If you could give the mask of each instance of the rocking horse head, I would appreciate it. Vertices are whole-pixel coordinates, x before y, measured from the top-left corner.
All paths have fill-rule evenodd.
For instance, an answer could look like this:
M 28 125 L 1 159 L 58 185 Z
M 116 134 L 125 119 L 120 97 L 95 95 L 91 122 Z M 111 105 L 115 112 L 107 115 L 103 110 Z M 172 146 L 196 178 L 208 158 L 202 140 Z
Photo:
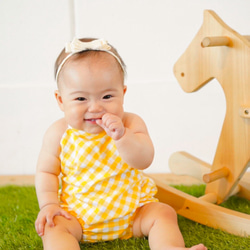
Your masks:
M 183 90 L 187 92 L 192 92 L 197 90 L 215 77 L 223 87 L 225 81 L 228 85 L 227 77 L 231 79 L 234 78 L 233 71 L 236 72 L 243 69 L 238 69 L 236 68 L 243 64 L 236 61 L 239 60 L 249 60 L 249 45 L 248 36 L 242 36 L 233 30 L 228 26 L 218 17 L 216 13 L 210 10 L 204 10 L 204 21 L 199 31 L 185 52 L 176 63 L 174 67 L 174 73 Z M 232 51 L 238 49 L 238 55 L 235 59 L 235 53 Z M 246 59 L 246 48 L 248 52 L 248 59 Z M 250 76 L 248 72 L 244 72 L 244 74 L 248 74 L 248 80 Z M 242 55 L 238 56 L 240 52 Z

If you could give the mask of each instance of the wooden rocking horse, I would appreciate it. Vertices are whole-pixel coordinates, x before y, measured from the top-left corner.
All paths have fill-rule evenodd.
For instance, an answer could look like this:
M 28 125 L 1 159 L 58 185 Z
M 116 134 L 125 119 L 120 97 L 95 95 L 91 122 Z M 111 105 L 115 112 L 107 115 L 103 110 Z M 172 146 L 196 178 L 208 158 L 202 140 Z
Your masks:
M 243 176 L 250 164 L 250 36 L 242 36 L 226 25 L 213 11 L 204 10 L 204 21 L 202 26 L 193 40 L 185 52 L 176 63 L 174 67 L 174 73 L 183 90 L 187 92 L 193 92 L 199 89 L 205 84 L 214 78 L 220 83 L 225 94 L 226 102 L 226 114 L 218 145 L 212 165 L 210 165 L 185 152 L 177 152 L 172 155 L 169 160 L 169 165 L 173 173 L 181 175 L 190 175 L 199 179 L 203 179 L 206 184 L 206 188 L 205 195 L 199 198 L 193 197 L 166 185 L 162 179 L 152 176 L 158 187 L 158 197 L 161 201 L 169 204 L 174 207 L 178 214 L 195 221 L 208 226 L 221 229 L 230 233 L 242 236 L 250 236 L 250 215 L 237 212 L 227 209 L 217 205 L 224 201 L 229 197 L 236 194 L 248 199 L 250 199 L 250 184 L 245 181 Z

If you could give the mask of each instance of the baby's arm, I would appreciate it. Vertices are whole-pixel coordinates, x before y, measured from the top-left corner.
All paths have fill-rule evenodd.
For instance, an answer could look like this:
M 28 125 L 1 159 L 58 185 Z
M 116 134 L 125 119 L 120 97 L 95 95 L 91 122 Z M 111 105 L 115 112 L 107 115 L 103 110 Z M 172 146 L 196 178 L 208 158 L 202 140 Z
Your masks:
M 103 117 L 101 122 L 97 123 L 104 128 L 108 135 L 110 135 L 115 141 L 120 154 L 124 161 L 132 167 L 139 169 L 144 169 L 150 166 L 153 160 L 154 154 L 154 148 L 152 142 L 150 138 L 145 124 L 143 120 L 138 116 L 134 114 L 130 113 L 124 113 L 124 116 L 122 120 L 118 117 L 107 113 Z
M 41 237 L 44 232 L 44 228 L 46 223 L 51 226 L 54 226 L 53 219 L 55 215 L 61 215 L 67 218 L 70 218 L 68 214 L 64 210 L 60 208 L 58 200 L 58 187 L 59 185 L 58 176 L 60 173 L 60 164 L 59 155 L 60 145 L 60 141 L 62 134 L 65 129 L 63 120 L 60 120 L 52 125 L 47 131 L 44 137 L 43 144 L 39 156 L 37 165 L 36 178 L 36 189 L 40 210 L 35 224 L 37 232 Z

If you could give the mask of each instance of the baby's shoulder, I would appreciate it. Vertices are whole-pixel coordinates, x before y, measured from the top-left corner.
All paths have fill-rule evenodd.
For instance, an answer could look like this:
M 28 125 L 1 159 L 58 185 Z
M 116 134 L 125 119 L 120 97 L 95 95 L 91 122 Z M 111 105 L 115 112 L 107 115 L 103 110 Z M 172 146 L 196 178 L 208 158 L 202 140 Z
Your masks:
M 44 136 L 44 140 L 47 140 L 53 142 L 59 143 L 63 135 L 67 128 L 68 127 L 66 122 L 64 118 L 58 120 L 51 125 L 47 130 Z
M 126 112 L 124 112 L 123 120 L 126 121 L 137 120 L 138 119 L 142 120 L 142 118 L 138 115 L 134 113 Z
M 142 118 L 138 115 L 133 113 L 127 112 L 125 112 L 124 115 L 123 120 L 125 127 L 131 128 L 146 127 L 145 123 Z

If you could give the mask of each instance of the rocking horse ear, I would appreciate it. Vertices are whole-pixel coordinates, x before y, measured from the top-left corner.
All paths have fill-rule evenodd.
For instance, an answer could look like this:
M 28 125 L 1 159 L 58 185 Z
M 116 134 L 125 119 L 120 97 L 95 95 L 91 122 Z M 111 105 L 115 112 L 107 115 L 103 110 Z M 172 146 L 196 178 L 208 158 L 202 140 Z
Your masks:
M 230 39 L 228 37 L 224 36 L 215 36 L 211 37 L 204 37 L 201 43 L 201 45 L 204 49 L 204 47 L 219 46 L 230 46 L 232 43 Z M 228 28 L 227 26 L 219 17 L 214 11 L 210 10 L 204 10 L 204 23 L 205 27 L 209 26 L 210 23 L 214 23 L 214 27 L 220 27 Z
M 218 21 L 219 19 L 221 23 L 222 22 L 223 22 L 215 12 L 211 10 L 204 10 L 203 15 L 203 17 L 204 23 L 209 22 L 213 19 Z
M 213 27 L 213 30 L 216 31 L 217 29 L 218 33 L 219 34 L 220 34 L 222 29 L 224 29 L 228 31 L 235 32 L 217 15 L 214 11 L 210 10 L 204 10 L 203 15 L 203 26 L 206 27 Z M 205 32 L 207 31 L 206 29 Z

